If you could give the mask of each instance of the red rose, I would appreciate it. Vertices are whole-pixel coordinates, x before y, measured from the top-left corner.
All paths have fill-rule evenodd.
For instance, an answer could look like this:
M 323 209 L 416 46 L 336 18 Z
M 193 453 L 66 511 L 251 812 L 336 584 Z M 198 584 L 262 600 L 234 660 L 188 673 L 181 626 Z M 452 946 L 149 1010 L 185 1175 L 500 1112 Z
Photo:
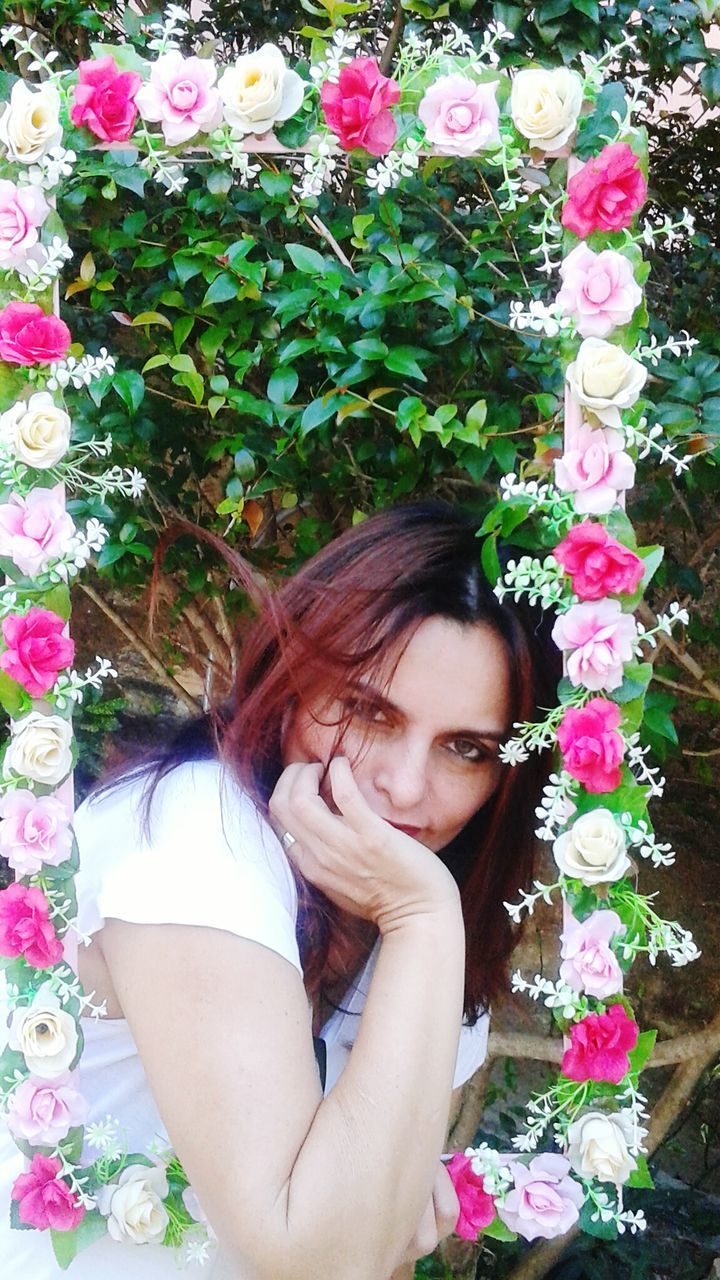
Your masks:
M 615 1004 L 605 1014 L 589 1014 L 570 1028 L 571 1045 L 563 1054 L 561 1069 L 565 1076 L 577 1082 L 591 1080 L 616 1084 L 620 1082 L 630 1068 L 628 1052 L 636 1047 L 639 1030 L 636 1022 L 628 1016 L 622 1004 Z
M 620 763 L 624 753 L 624 742 L 618 730 L 621 710 L 617 704 L 601 697 L 591 698 L 582 708 L 568 708 L 558 726 L 557 741 L 563 756 L 564 768 L 591 793 L 596 794 L 612 791 L 619 786 L 621 779 Z
M 131 136 L 138 113 L 135 97 L 142 84 L 142 78 L 138 73 L 130 71 L 122 72 L 111 55 L 106 55 L 101 58 L 79 62 L 79 80 L 74 89 L 74 98 L 70 113 L 71 122 L 78 127 L 85 126 L 99 139 L 106 142 L 125 142 Z
M 0 360 L 19 365 L 47 364 L 61 359 L 66 353 L 71 341 L 70 331 L 65 323 L 54 315 L 47 315 L 39 305 L 33 303 L 11 302 L 0 313 Z
M 471 1158 L 457 1152 L 445 1167 L 453 1183 L 460 1205 L 460 1212 L 454 1233 L 464 1239 L 475 1241 L 480 1230 L 489 1224 L 495 1216 L 495 1203 L 493 1197 L 484 1191 L 483 1177 L 473 1172 Z
M 28 964 L 40 969 L 45 969 L 59 962 L 63 954 L 62 944 L 50 920 L 47 902 L 41 890 L 16 882 L 0 893 L 0 954 L 14 958 L 23 956 Z
M 607 596 L 634 592 L 642 579 L 644 568 L 642 559 L 610 535 L 604 525 L 586 520 L 572 527 L 566 536 L 553 552 L 554 557 L 572 579 L 572 589 L 581 601 L 597 601 Z
M 376 156 L 385 155 L 392 147 L 397 135 L 397 126 L 388 108 L 397 102 L 400 96 L 399 86 L 381 73 L 375 59 L 360 56 L 342 69 L 337 83 L 326 81 L 321 88 L 321 100 L 327 123 L 337 136 L 341 146 L 348 151 L 361 148 Z
M 34 605 L 24 616 L 7 616 L 2 622 L 2 634 L 8 649 L 0 655 L 0 668 L 21 685 L 33 697 L 42 697 L 55 683 L 59 671 L 67 667 L 72 663 L 74 655 L 74 642 L 70 637 L 63 634 L 65 626 L 63 619 L 46 609 Z
M 567 184 L 568 197 L 562 211 L 562 225 L 584 239 L 596 230 L 617 231 L 628 227 L 646 199 L 647 185 L 640 168 L 638 158 L 627 143 L 618 142 L 605 146 L 597 156 L 588 161 Z
M 85 1216 L 85 1209 L 77 1200 L 67 1183 L 57 1176 L 62 1166 L 59 1159 L 36 1154 L 33 1158 L 30 1170 L 16 1178 L 11 1190 L 11 1199 L 18 1202 L 18 1216 L 21 1222 L 41 1230 L 50 1228 L 61 1231 L 75 1230 Z

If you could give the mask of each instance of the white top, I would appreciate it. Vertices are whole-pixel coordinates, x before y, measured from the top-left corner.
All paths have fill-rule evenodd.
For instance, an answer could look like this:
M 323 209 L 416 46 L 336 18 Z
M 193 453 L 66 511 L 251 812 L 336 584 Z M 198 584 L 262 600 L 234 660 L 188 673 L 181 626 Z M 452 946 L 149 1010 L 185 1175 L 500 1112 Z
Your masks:
M 210 760 L 182 764 L 158 785 L 151 811 L 151 843 L 141 831 L 142 779 L 123 785 L 78 808 L 74 824 L 82 861 L 77 879 L 79 930 L 92 935 L 111 917 L 141 923 L 184 923 L 223 929 L 270 947 L 302 972 L 295 933 L 297 912 L 296 886 L 282 846 L 267 822 L 220 764 Z M 126 1021 L 122 1019 L 85 1020 L 81 1088 L 90 1105 L 89 1121 L 100 1121 L 110 1114 L 120 1122 L 129 1151 L 146 1152 L 150 1143 L 169 1144 Z M 26 1166 L 0 1118 L 0 1255 L 3 1280 L 57 1280 L 64 1274 L 55 1263 L 48 1232 L 10 1230 L 8 1209 L 11 1183 Z M 78 1254 L 67 1274 L 73 1280 L 175 1280 L 179 1272 L 173 1251 L 160 1245 L 129 1245 L 103 1238 Z M 353 1046 L 377 953 L 376 947 L 340 1011 L 335 1011 L 322 1030 L 327 1052 L 326 1094 L 337 1080 Z M 473 1028 L 462 1027 L 454 1084 L 455 1088 L 469 1078 L 485 1059 L 489 1019 L 483 1016 Z M 242 1280 L 218 1255 L 201 1269 L 191 1264 L 190 1273 L 218 1280 Z M 6 1037 L 0 1024 L 0 1052 Z

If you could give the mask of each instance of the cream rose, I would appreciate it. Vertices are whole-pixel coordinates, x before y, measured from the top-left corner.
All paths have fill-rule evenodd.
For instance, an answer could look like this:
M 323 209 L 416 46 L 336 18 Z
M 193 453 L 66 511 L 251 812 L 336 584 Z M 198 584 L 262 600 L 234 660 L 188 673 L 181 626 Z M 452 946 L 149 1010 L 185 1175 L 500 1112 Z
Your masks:
M 515 127 L 530 143 L 532 147 L 547 151 L 555 151 L 564 146 L 574 132 L 582 104 L 583 82 L 576 72 L 561 67 L 553 69 L 528 69 L 517 72 L 513 79 L 510 102 L 510 110 Z
M 622 1186 L 638 1166 L 629 1149 L 630 1145 L 638 1145 L 646 1130 L 634 1126 L 632 1115 L 626 1111 L 607 1113 L 599 1111 L 590 1111 L 583 1114 L 569 1126 L 567 1156 L 574 1171 L 585 1179 L 596 1179 Z
M 570 830 L 556 839 L 553 845 L 554 858 L 562 874 L 581 881 L 588 885 L 617 880 L 623 876 L 631 865 L 626 850 L 626 842 L 624 834 L 611 812 L 604 808 L 597 808 L 577 819 Z
M 71 422 L 68 414 L 56 404 L 49 392 L 37 392 L 26 401 L 18 401 L 0 417 L 0 442 L 8 446 L 18 460 L 35 469 L 46 469 L 55 465 L 66 452 L 69 444 Z
M 297 73 L 287 68 L 282 52 L 275 45 L 265 44 L 257 51 L 241 56 L 221 77 L 218 86 L 224 105 L 223 115 L 233 132 L 239 134 L 262 134 L 270 130 L 275 123 L 289 119 L 300 108 L 304 95 L 304 83 Z
M 73 736 L 71 722 L 56 715 L 46 715 L 41 712 L 35 711 L 11 722 L 11 739 L 4 758 L 3 771 L 5 777 L 10 777 L 14 774 L 50 786 L 58 785 L 69 773 L 72 767 L 71 741 Z
M 169 1216 L 162 1202 L 169 1190 L 165 1173 L 161 1168 L 142 1165 L 130 1165 L 124 1169 L 117 1180 L 106 1185 L 98 1192 L 97 1201 L 98 1209 L 107 1219 L 108 1232 L 115 1241 L 136 1244 L 161 1243 L 169 1221 Z
M 11 1018 L 8 1047 L 23 1054 L 30 1073 L 42 1079 L 55 1079 L 66 1072 L 75 1058 L 78 1045 L 78 1035 L 76 1023 L 73 1017 L 63 1009 L 59 999 L 48 984 L 43 984 L 37 992 L 31 1004 L 16 1009 Z
M 566 377 L 571 390 L 581 404 L 587 407 L 597 419 L 605 425 L 617 429 L 623 428 L 619 410 L 630 408 L 639 397 L 647 378 L 647 369 L 618 346 L 596 337 L 587 337 L 581 344 L 574 362 L 569 365 L 566 372 Z
M 59 121 L 60 99 L 56 88 L 50 84 L 43 84 L 34 91 L 20 79 L 13 87 L 9 101 L 0 117 L 0 143 L 6 148 L 8 159 L 15 163 L 34 164 L 50 150 L 60 144 L 62 137 L 62 128 Z

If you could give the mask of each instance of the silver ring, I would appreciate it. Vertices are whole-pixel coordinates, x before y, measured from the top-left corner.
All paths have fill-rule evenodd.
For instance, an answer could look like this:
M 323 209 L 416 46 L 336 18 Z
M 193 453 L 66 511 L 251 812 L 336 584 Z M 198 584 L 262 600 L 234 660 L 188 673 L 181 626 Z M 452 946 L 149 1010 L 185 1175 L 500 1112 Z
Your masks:
M 281 842 L 285 850 L 288 851 L 297 842 L 295 837 L 289 832 L 285 832 L 281 837 Z

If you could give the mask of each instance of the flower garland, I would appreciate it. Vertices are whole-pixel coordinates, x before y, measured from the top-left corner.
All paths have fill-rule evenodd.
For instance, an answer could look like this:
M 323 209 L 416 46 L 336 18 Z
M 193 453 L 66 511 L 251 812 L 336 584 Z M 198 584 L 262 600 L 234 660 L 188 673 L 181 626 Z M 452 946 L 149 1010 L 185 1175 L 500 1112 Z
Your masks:
M 260 171 L 249 156 L 287 151 L 297 204 L 311 204 L 347 163 L 363 165 L 367 184 L 381 194 L 428 164 L 483 163 L 500 170 L 505 210 L 529 200 L 525 164 L 571 154 L 575 137 L 597 102 L 613 49 L 602 60 L 583 59 L 583 71 L 526 67 L 509 76 L 499 68 L 498 46 L 508 34 L 499 22 L 488 28 L 479 49 L 455 27 L 436 45 L 411 32 L 399 50 L 395 75 L 386 77 L 350 31 L 338 31 L 304 81 L 272 44 L 243 56 L 220 72 L 211 59 L 181 54 L 185 12 L 172 4 L 163 19 L 147 19 L 153 63 L 129 46 L 97 47 L 76 73 L 55 69 L 56 54 L 41 55 L 19 26 L 0 33 L 46 77 L 38 87 L 18 79 L 0 115 L 0 274 L 11 298 L 1 311 L 0 557 L 7 580 L 0 592 L 0 700 L 12 719 L 0 762 L 0 848 L 18 877 L 0 896 L 0 949 L 10 1006 L 8 1046 L 0 1057 L 0 1104 L 28 1167 L 13 1184 L 12 1225 L 48 1230 L 60 1267 L 103 1234 L 129 1244 L 164 1243 L 186 1262 L 206 1259 L 212 1235 L 177 1159 L 168 1151 L 128 1153 L 113 1117 L 90 1123 L 79 1074 L 83 1015 L 102 1016 L 72 971 L 78 858 L 66 788 L 75 760 L 70 713 L 85 689 L 116 673 L 105 659 L 83 676 L 72 670 L 68 583 L 103 544 L 106 529 L 93 518 L 80 531 L 65 508 L 64 488 L 88 495 L 142 495 L 144 480 L 135 469 L 94 470 L 112 442 L 74 443 L 62 390 L 113 376 L 113 358 L 84 354 L 53 310 L 53 286 L 71 254 L 50 197 L 95 145 L 133 147 L 146 173 L 171 193 L 181 190 L 199 151 L 229 165 L 235 180 L 248 185 Z M 688 932 L 656 915 L 651 899 L 634 891 L 632 854 L 669 866 L 674 852 L 655 838 L 646 807 L 663 785 L 639 741 L 644 696 L 652 673 L 646 649 L 688 615 L 675 605 L 648 631 L 632 616 L 663 554 L 660 547 L 640 547 L 621 504 L 635 477 L 635 459 L 654 452 L 684 468 L 656 425 L 648 429 L 641 394 L 658 347 L 644 338 L 642 245 L 693 227 L 688 213 L 678 225 L 636 227 L 646 192 L 642 138 L 630 121 L 639 88 L 624 117 L 616 112 L 605 145 L 570 177 L 564 198 L 546 201 L 537 227 L 539 270 L 561 278 L 554 300 L 510 307 L 510 326 L 568 343 L 566 444 L 551 485 L 507 475 L 483 527 L 483 562 L 499 596 L 526 597 L 558 612 L 552 635 L 566 659 L 557 705 L 540 724 L 517 724 L 501 755 L 510 768 L 544 747 L 556 747 L 560 762 L 537 806 L 538 837 L 551 843 L 559 877 L 506 906 L 514 921 L 560 892 L 565 914 L 558 981 L 514 974 L 513 987 L 550 1007 L 567 1040 L 558 1080 L 528 1104 L 527 1123 L 508 1154 L 483 1146 L 452 1157 L 447 1165 L 460 1199 L 459 1236 L 533 1239 L 560 1235 L 575 1223 L 595 1235 L 642 1230 L 645 1216 L 623 1208 L 622 1188 L 652 1186 L 642 1148 L 646 1110 L 637 1078 L 653 1047 L 654 1032 L 641 1032 L 622 993 L 624 974 L 638 953 L 683 965 L 699 954 Z M 525 555 L 500 574 L 494 542 L 527 521 L 543 557 Z M 687 336 L 667 343 L 676 355 L 693 344 Z M 62 145 L 71 124 L 79 152 Z M 547 1137 L 561 1149 L 533 1154 Z

